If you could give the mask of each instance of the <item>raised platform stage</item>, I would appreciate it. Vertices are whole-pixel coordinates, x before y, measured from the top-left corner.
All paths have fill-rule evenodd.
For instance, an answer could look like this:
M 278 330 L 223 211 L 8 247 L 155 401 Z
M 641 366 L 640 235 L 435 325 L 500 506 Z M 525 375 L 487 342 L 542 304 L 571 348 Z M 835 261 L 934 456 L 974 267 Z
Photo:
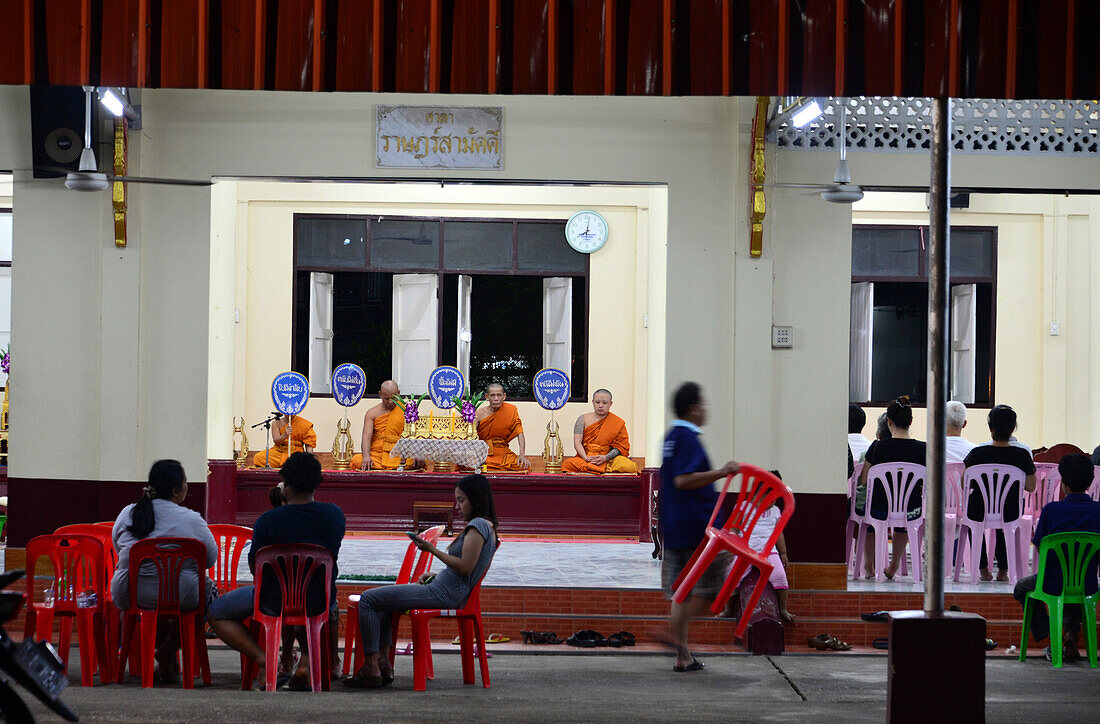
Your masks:
M 656 469 L 647 469 L 638 475 L 608 475 L 604 476 L 489 473 L 498 514 L 510 533 L 549 536 L 618 536 L 650 541 L 650 491 L 659 484 Z M 408 531 L 412 526 L 414 502 L 423 501 L 452 502 L 455 484 L 462 474 L 423 472 L 356 472 L 326 470 L 319 498 L 339 505 L 346 514 L 349 529 L 384 531 Z M 276 469 L 238 468 L 229 461 L 211 461 L 206 500 L 207 521 L 250 525 L 269 508 L 268 490 L 280 481 Z

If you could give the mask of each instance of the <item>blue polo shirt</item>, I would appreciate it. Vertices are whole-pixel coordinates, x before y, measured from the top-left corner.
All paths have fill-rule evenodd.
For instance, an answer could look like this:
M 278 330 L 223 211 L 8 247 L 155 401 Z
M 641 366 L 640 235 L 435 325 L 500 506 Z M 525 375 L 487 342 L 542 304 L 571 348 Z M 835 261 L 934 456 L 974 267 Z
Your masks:
M 1065 532 L 1091 532 L 1100 533 L 1100 502 L 1095 502 L 1086 493 L 1074 493 L 1066 496 L 1063 500 L 1049 503 L 1043 508 L 1033 536 L 1033 542 L 1038 546 L 1042 538 L 1048 535 Z M 1051 552 L 1046 563 L 1044 592 L 1055 595 L 1061 593 L 1063 582 L 1060 565 L 1056 556 Z M 1097 591 L 1098 556 L 1094 556 L 1089 565 L 1085 588 L 1087 595 Z
M 665 438 L 661 476 L 661 491 L 659 519 L 663 546 L 672 549 L 695 548 L 704 539 L 706 527 L 718 498 L 718 492 L 710 485 L 694 490 L 682 490 L 675 487 L 675 476 L 712 470 L 709 459 L 699 439 L 701 432 L 698 426 L 686 421 L 677 419 L 673 423 Z

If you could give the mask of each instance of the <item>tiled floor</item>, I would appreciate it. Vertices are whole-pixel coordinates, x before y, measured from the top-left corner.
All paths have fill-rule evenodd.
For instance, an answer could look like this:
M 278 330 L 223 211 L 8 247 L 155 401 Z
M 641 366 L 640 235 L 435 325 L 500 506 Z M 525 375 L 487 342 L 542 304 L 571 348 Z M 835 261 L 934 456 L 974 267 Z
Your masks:
M 883 593 L 923 593 L 925 584 L 914 582 L 909 576 L 893 579 L 879 583 L 874 580 L 847 581 L 847 591 Z M 957 583 L 949 579 L 945 582 L 944 589 L 945 593 L 997 594 L 1002 593 L 1011 593 L 1013 589 L 1013 584 L 1005 582 L 980 582 L 972 585 L 968 580 L 961 580 Z

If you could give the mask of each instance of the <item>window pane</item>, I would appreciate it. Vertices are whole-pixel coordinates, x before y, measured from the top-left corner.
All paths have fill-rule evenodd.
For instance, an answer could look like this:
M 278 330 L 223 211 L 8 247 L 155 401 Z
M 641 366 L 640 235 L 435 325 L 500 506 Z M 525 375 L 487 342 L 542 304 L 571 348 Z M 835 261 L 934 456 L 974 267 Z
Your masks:
M 295 219 L 297 252 L 297 265 L 301 267 L 343 267 L 364 268 L 366 260 L 366 221 L 361 219 L 298 217 Z
M 13 215 L 10 211 L 0 211 L 0 261 L 11 261 L 12 257 Z
M 444 265 L 446 270 L 510 270 L 512 266 L 512 222 L 446 221 L 443 226 L 444 240 Z
M 926 398 L 927 374 L 926 352 L 927 342 L 927 285 L 923 283 L 884 283 L 875 283 L 873 309 L 872 387 L 871 393 L 873 401 L 886 401 L 907 394 L 913 402 L 924 402 Z
M 518 269 L 526 271 L 567 272 L 584 273 L 587 256 L 574 250 L 566 243 L 564 233 L 565 221 L 557 222 L 518 222 Z
M 542 366 L 542 312 L 543 280 L 538 276 L 474 276 L 472 283 L 472 298 L 470 384 L 472 390 L 482 390 L 491 382 L 498 381 L 505 386 L 506 393 L 511 397 L 533 398 L 532 377 Z
M 333 367 L 348 362 L 359 365 L 365 371 L 368 395 L 374 394 L 380 384 L 391 376 L 393 275 L 386 273 L 364 273 L 338 272 L 333 274 L 333 338 L 332 343 Z M 298 272 L 296 280 L 294 370 L 304 374 L 308 374 L 309 334 L 309 272 Z
M 370 224 L 371 236 L 371 267 L 377 269 L 406 269 L 427 270 L 438 269 L 439 221 L 434 219 L 410 220 L 391 220 L 385 219 L 378 221 L 372 219 Z
M 852 273 L 853 277 L 876 276 L 919 276 L 919 254 L 922 248 L 919 228 L 887 228 L 863 227 L 853 225 L 852 264 Z
M 990 277 L 994 275 L 993 263 L 994 231 L 987 229 L 960 229 L 952 228 L 950 242 L 950 273 L 952 277 Z

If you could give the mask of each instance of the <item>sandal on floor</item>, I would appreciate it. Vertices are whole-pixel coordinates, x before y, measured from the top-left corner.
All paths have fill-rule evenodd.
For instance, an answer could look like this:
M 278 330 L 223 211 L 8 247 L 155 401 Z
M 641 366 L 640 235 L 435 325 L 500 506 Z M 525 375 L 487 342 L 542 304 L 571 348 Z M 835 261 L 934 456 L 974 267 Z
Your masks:
M 288 685 L 291 677 L 289 673 L 285 672 L 278 672 L 276 680 L 276 690 L 282 689 Z M 266 691 L 266 683 L 265 678 L 261 672 L 258 687 L 260 691 Z
M 705 663 L 698 660 L 693 657 L 692 662 L 685 666 L 674 666 L 672 671 L 679 673 L 697 671 L 701 670 L 705 668 Z
M 567 645 L 584 648 L 593 648 L 597 646 L 597 638 L 604 638 L 597 633 L 591 630 L 582 630 L 576 632 L 566 640 Z M 605 639 L 604 645 L 607 644 Z
M 559 638 L 555 632 L 543 632 L 538 635 L 542 638 L 539 643 L 554 645 L 559 645 L 565 643 L 566 639 Z
M 850 650 L 853 646 L 844 642 L 829 634 L 819 634 L 818 636 L 807 639 L 807 644 L 814 649 L 821 651 L 829 650 L 836 651 L 845 651 Z
M 499 633 L 492 633 L 487 636 L 486 641 L 487 644 L 491 644 L 506 643 L 510 641 L 510 637 L 505 636 Z
M 161 685 L 170 685 L 179 684 L 181 680 L 180 672 L 176 671 L 162 671 L 159 667 L 154 670 L 153 677 L 154 684 Z
M 636 642 L 634 635 L 627 631 L 620 631 L 607 637 L 607 645 L 613 647 L 634 646 Z
M 299 672 L 295 672 L 290 678 L 287 687 L 290 691 L 312 691 L 312 686 L 308 672 L 301 676 Z
M 344 686 L 357 689 L 376 688 L 381 688 L 383 685 L 383 680 L 381 676 L 373 676 L 366 674 L 365 670 L 361 670 L 345 678 L 343 681 Z
M 887 622 L 889 613 L 888 611 L 880 611 L 872 613 L 863 613 L 860 615 L 862 620 L 868 622 Z
M 875 638 L 872 643 L 872 647 L 876 649 L 887 650 L 889 649 L 889 643 L 888 639 L 884 638 Z

